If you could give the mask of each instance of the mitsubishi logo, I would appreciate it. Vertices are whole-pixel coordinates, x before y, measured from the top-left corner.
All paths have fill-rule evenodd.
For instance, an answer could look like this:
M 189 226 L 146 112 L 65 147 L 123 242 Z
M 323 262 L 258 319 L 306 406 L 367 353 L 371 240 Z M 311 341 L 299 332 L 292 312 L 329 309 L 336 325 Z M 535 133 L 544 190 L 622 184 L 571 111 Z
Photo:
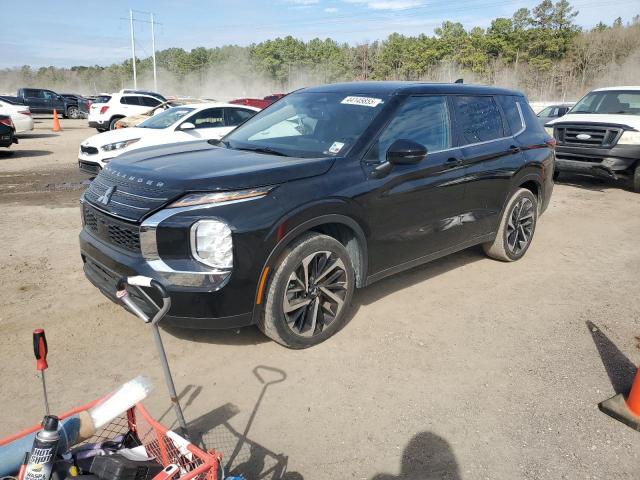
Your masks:
M 98 198 L 98 202 L 102 203 L 104 205 L 108 205 L 110 201 L 112 196 L 116 190 L 116 186 L 115 185 L 110 187 L 104 192 L 104 194 L 99 197 Z

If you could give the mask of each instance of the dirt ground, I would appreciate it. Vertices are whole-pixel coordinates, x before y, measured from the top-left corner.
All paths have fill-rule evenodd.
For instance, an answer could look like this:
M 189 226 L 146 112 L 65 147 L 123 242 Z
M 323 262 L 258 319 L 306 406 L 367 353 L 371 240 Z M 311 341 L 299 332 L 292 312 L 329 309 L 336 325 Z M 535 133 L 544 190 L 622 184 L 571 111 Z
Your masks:
M 509 265 L 487 259 L 477 247 L 377 283 L 357 293 L 350 323 L 332 339 L 307 351 L 289 351 L 266 339 L 256 329 L 204 332 L 165 330 L 163 335 L 193 437 L 224 452 L 230 471 L 242 472 L 246 478 L 327 479 L 640 479 L 640 434 L 599 412 L 597 403 L 629 388 L 640 353 L 640 196 L 610 183 L 576 177 L 562 180 L 555 189 L 549 210 L 540 220 L 533 245 L 523 260 Z M 51 119 L 40 119 L 33 134 L 25 135 L 9 154 L 0 152 L 0 370 L 1 374 L 0 437 L 37 422 L 43 413 L 41 387 L 32 353 L 31 330 L 46 327 L 50 351 L 47 378 L 52 409 L 58 412 L 97 398 L 138 374 L 148 374 L 157 386 L 146 404 L 168 426 L 173 419 L 148 327 L 102 297 L 83 277 L 77 242 L 80 220 L 77 202 L 86 178 L 77 171 L 78 142 L 94 133 L 81 121 L 62 121 L 63 133 L 51 134 Z

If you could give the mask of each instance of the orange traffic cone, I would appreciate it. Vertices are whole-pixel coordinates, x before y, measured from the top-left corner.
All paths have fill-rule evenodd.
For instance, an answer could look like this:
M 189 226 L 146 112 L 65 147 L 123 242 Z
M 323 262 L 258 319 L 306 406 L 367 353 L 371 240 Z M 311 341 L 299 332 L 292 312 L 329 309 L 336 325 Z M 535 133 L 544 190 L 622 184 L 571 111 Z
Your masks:
M 640 432 L 640 369 L 638 369 L 631 389 L 626 399 L 621 393 L 599 404 L 600 410 L 615 419 Z
M 56 110 L 54 108 L 53 113 L 53 126 L 52 130 L 53 132 L 57 132 L 62 131 Z

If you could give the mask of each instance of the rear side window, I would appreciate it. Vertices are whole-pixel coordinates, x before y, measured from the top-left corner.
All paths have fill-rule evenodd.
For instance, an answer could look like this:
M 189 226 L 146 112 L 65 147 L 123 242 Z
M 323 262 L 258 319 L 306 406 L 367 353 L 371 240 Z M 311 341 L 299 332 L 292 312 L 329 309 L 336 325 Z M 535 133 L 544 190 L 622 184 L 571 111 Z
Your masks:
M 514 135 L 521 131 L 525 126 L 519 111 L 519 107 L 521 108 L 522 103 L 525 103 L 523 98 L 509 95 L 499 95 L 495 97 L 504 113 L 511 135 Z M 545 114 L 544 111 L 540 113 L 540 116 L 548 116 L 551 111 L 551 107 L 548 107 L 549 111 Z
M 44 93 L 44 91 L 36 89 L 24 89 L 24 95 L 25 97 L 38 98 L 45 98 Z
M 161 103 L 158 99 L 151 97 L 139 97 L 139 99 L 142 103 L 143 106 L 154 107 L 160 104 Z
M 125 96 L 121 97 L 120 102 L 121 104 L 132 105 L 140 106 L 141 105 L 140 101 L 140 97 L 134 96 Z
M 235 108 L 227 108 L 226 111 L 227 117 L 226 126 L 235 126 L 239 125 L 247 120 L 257 113 L 257 112 L 251 110 Z
M 206 109 L 199 112 L 190 117 L 188 121 L 194 124 L 197 129 L 204 128 L 216 128 L 225 126 L 224 122 L 223 111 L 221 108 L 213 108 L 211 109 Z
M 386 152 L 393 142 L 400 139 L 411 140 L 423 145 L 431 152 L 447 149 L 451 146 L 451 136 L 449 115 L 446 98 L 442 96 L 414 96 L 407 99 L 398 110 L 395 115 L 367 155 L 370 160 L 376 159 L 382 162 L 386 159 Z
M 493 98 L 488 96 L 453 96 L 456 112 L 456 116 L 460 131 L 461 139 L 463 145 L 483 142 L 501 138 L 505 136 L 501 115 Z

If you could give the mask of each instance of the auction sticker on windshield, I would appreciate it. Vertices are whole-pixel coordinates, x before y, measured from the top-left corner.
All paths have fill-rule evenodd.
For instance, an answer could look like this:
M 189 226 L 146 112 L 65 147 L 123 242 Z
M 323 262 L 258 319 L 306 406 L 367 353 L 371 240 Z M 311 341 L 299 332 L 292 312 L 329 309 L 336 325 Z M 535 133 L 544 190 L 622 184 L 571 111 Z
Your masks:
M 329 152 L 333 154 L 337 154 L 342 148 L 344 145 L 344 143 L 340 142 L 333 142 L 333 143 L 329 149 Z
M 355 105 L 365 106 L 372 107 L 376 107 L 384 101 L 381 99 L 369 97 L 349 96 L 340 101 L 342 104 Z

